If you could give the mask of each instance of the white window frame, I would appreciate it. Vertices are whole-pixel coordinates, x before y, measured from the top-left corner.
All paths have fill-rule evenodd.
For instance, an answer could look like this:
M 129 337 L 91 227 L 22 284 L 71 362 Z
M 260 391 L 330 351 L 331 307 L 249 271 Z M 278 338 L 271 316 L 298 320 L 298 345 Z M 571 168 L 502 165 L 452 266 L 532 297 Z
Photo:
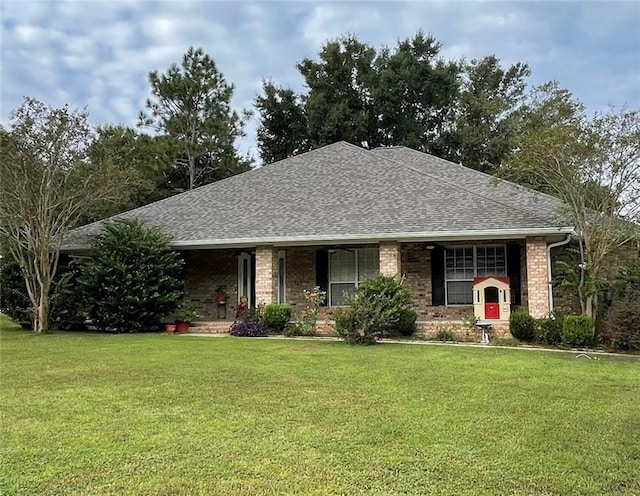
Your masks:
M 277 302 L 281 304 L 286 303 L 286 253 L 283 249 L 278 252 L 278 273 L 277 296 Z
M 379 272 L 379 247 L 365 247 L 361 248 L 353 248 L 348 251 L 354 251 L 354 262 L 355 266 L 354 269 L 355 281 L 350 280 L 346 281 L 331 281 L 331 265 L 332 261 L 331 252 L 329 253 L 328 262 L 328 282 L 327 293 L 328 306 L 338 306 L 333 304 L 333 297 L 332 284 L 349 284 L 353 283 L 355 288 L 357 289 L 361 281 L 360 282 L 359 263 L 359 253 L 363 250 L 377 250 L 378 254 L 378 274 Z
M 492 244 L 490 245 L 467 245 L 445 246 L 444 262 L 444 277 L 445 285 L 444 289 L 445 295 L 445 306 L 469 306 L 473 305 L 473 292 L 472 294 L 471 303 L 465 304 L 449 304 L 448 299 L 449 299 L 448 282 L 473 282 L 473 278 L 469 279 L 448 279 L 447 274 L 447 250 L 464 249 L 472 248 L 473 270 L 473 277 L 477 277 L 478 272 L 477 257 L 477 248 L 502 248 L 504 253 L 505 267 L 503 276 L 506 276 L 508 273 L 506 244 Z M 495 274 L 497 276 L 501 275 Z

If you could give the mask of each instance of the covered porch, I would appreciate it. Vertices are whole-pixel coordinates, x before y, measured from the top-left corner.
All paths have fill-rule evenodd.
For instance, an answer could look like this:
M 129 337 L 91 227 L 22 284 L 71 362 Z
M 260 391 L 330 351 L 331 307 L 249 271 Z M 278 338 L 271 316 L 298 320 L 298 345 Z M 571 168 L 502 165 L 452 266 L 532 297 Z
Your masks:
M 318 331 L 322 334 L 331 334 L 330 315 L 333 308 L 344 305 L 349 294 L 364 280 L 378 273 L 401 278 L 413 297 L 413 307 L 418 315 L 418 335 L 432 336 L 444 329 L 461 329 L 464 320 L 475 315 L 472 287 L 474 278 L 486 276 L 509 278 L 511 308 L 526 308 L 536 319 L 549 314 L 549 288 L 547 272 L 547 240 L 543 237 L 528 237 L 521 239 L 422 242 L 379 241 L 375 243 L 304 246 L 280 246 L 270 245 L 233 249 L 202 249 L 186 251 L 185 290 L 193 305 L 201 316 L 194 329 L 198 332 L 225 332 L 235 316 L 241 298 L 246 297 L 250 306 L 273 303 L 288 303 L 295 313 L 305 305 L 303 291 L 318 286 L 327 293 L 327 304 L 321 310 Z M 503 315 L 494 320 L 494 335 L 507 335 L 509 318 Z M 227 297 L 224 306 L 216 301 L 216 290 L 224 286 Z

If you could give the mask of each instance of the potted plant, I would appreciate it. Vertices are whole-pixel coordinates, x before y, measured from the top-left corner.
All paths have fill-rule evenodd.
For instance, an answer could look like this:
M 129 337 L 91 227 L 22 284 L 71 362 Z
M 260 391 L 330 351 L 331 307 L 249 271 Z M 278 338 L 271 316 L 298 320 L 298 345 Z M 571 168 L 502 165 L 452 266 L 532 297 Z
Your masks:
M 166 323 L 165 326 L 165 331 L 170 334 L 173 334 L 176 330 L 176 324 Z
M 226 287 L 225 285 L 221 285 L 216 288 L 216 294 L 215 299 L 218 304 L 222 305 L 226 304 L 228 296 L 226 293 Z
M 188 329 L 192 320 L 199 317 L 197 313 L 191 306 L 188 302 L 184 302 L 175 313 L 176 317 L 176 329 L 178 333 L 185 333 Z

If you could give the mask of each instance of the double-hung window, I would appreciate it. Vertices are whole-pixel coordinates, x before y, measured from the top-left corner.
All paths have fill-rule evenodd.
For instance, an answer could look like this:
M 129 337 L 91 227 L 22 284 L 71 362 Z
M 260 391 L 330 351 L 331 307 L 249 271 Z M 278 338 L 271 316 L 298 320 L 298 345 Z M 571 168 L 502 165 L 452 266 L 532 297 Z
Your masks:
M 349 297 L 362 281 L 373 277 L 379 272 L 379 252 L 378 247 L 347 250 L 337 250 L 329 253 L 329 281 L 328 302 L 330 306 L 340 306 L 346 304 Z
M 446 305 L 469 305 L 473 303 L 472 293 L 473 277 L 498 276 L 506 276 L 506 261 L 505 246 L 501 246 L 480 246 L 447 248 L 445 254 Z

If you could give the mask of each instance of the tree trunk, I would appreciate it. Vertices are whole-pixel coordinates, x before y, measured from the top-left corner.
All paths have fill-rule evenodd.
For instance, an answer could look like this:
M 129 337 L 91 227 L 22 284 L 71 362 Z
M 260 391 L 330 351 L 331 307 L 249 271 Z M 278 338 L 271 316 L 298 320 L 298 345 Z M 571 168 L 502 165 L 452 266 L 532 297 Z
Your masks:
M 194 159 L 190 154 L 188 158 L 189 164 L 189 188 L 190 190 L 194 189 L 195 177 L 195 161 Z

